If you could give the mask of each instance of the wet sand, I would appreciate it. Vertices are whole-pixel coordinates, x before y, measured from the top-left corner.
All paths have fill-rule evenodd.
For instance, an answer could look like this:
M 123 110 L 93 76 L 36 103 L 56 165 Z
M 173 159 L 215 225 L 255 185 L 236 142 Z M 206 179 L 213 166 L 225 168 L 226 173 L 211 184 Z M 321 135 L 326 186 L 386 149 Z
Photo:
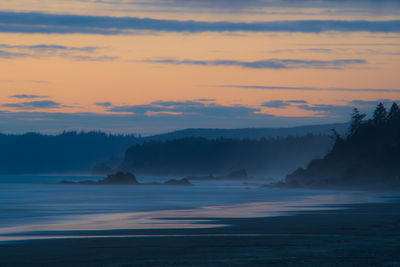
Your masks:
M 347 209 L 323 211 L 309 211 L 293 216 L 258 218 L 225 218 L 210 222 L 229 226 L 225 227 L 204 229 L 128 230 L 98 231 L 42 232 L 37 235 L 58 236 L 71 236 L 71 238 L 42 240 L 17 241 L 0 244 L 0 266 L 207 266 L 263 266 L 267 265 L 282 266 L 400 266 L 400 200 L 390 203 L 347 205 Z M 89 238 L 76 238 L 81 236 L 92 236 Z

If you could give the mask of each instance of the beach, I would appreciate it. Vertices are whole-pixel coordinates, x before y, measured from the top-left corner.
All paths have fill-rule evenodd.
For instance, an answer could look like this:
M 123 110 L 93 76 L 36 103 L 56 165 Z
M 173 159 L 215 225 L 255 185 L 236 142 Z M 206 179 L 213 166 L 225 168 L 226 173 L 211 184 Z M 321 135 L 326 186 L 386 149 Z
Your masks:
M 214 228 L 198 229 L 152 229 L 93 231 L 74 231 L 45 233 L 48 237 L 62 235 L 63 238 L 6 242 L 0 243 L 0 266 L 263 266 L 267 265 L 282 266 L 400 266 L 400 200 L 381 203 L 371 203 L 351 205 L 342 205 L 341 209 L 304 211 L 292 216 L 276 216 L 260 218 L 213 218 L 213 222 L 227 226 Z

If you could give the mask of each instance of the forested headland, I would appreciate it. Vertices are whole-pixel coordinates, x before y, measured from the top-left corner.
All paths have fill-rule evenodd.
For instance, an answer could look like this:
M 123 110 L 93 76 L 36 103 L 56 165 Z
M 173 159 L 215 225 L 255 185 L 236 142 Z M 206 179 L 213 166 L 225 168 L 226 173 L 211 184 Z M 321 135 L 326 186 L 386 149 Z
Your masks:
M 249 174 L 264 177 L 282 177 L 301 166 L 305 166 L 309 160 L 324 156 L 333 144 L 333 139 L 327 135 L 308 135 L 304 136 L 280 138 L 262 138 L 258 140 L 221 138 L 210 140 L 203 138 L 186 138 L 167 141 L 154 141 L 132 146 L 126 152 L 124 160 L 120 167 L 123 171 L 131 171 L 136 174 L 145 175 L 184 176 L 191 175 L 218 175 L 244 168 Z
M 383 103 L 379 103 L 375 110 L 371 119 L 366 120 L 366 115 L 359 112 L 358 109 L 354 109 L 352 116 L 351 124 L 347 135 L 345 137 L 335 132 L 336 140 L 332 149 L 325 157 L 311 161 L 305 169 L 301 168 L 286 177 L 285 185 L 292 187 L 323 188 L 343 188 L 366 189 L 380 189 L 378 188 L 391 189 L 400 188 L 400 109 L 396 103 L 393 103 L 388 112 Z

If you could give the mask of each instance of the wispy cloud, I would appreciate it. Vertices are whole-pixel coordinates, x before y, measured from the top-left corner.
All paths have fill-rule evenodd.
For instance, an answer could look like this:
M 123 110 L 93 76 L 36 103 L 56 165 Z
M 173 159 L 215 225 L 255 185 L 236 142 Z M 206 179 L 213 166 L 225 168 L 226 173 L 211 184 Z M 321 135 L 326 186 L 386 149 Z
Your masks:
M 359 107 L 373 107 L 377 105 L 378 103 L 382 103 L 386 106 L 388 107 L 390 105 L 394 102 L 400 103 L 400 100 L 381 99 L 376 99 L 378 100 L 353 100 L 348 103 L 351 104 L 351 105 Z
M 272 53 L 276 53 L 274 54 L 281 53 L 323 53 L 325 54 L 335 52 L 336 50 L 328 48 L 309 48 L 305 49 L 281 49 L 269 51 Z
M 305 100 L 270 100 L 272 101 L 268 101 L 261 104 L 262 107 L 273 108 L 283 109 L 294 105 L 306 104 L 309 102 Z
M 327 91 L 350 92 L 383 92 L 396 93 L 400 93 L 400 89 L 389 89 L 359 88 L 331 88 L 309 87 L 299 87 L 277 86 L 269 86 L 249 85 L 216 85 L 216 87 L 237 88 L 245 89 L 258 90 L 272 90 L 270 91 L 278 90 L 301 91 Z
M 27 99 L 44 98 L 48 98 L 49 96 L 36 95 L 32 94 L 16 94 L 14 95 L 8 96 L 12 98 Z
M 316 112 L 319 115 L 330 117 L 341 117 L 341 118 L 345 117 L 349 117 L 351 113 L 354 106 L 350 105 L 331 105 L 321 104 L 317 104 L 315 105 L 302 105 L 298 106 L 299 108 L 304 110 Z
M 2 43 L 4 44 L 0 44 L 0 58 L 8 59 L 15 58 L 40 58 L 53 57 L 55 56 L 69 59 L 79 61 L 115 61 L 118 57 L 114 56 L 92 55 L 96 52 L 101 49 L 101 47 L 95 46 L 85 46 L 81 47 L 69 46 L 54 44 L 46 44 L 26 45 L 6 44 Z
M 345 49 L 350 47 L 399 47 L 400 43 L 386 42 L 374 42 L 376 43 L 368 42 L 363 42 L 355 43 L 357 42 L 353 43 L 310 43 L 296 44 L 299 46 L 309 46 L 328 47 L 345 47 Z M 387 38 L 389 37 L 385 37 L 383 38 Z
M 19 58 L 28 57 L 29 55 L 25 53 L 21 53 L 11 52 L 3 50 L 0 50 L 0 58 L 7 59 L 15 58 Z
M 305 104 L 309 102 L 305 100 L 287 100 L 284 102 L 292 104 Z
M 279 108 L 281 109 L 291 105 L 287 102 L 282 100 L 274 100 L 272 101 L 265 102 L 261 104 L 262 107 L 275 108 Z
M 390 107 L 393 102 L 399 102 L 399 100 L 382 99 L 370 100 L 359 100 L 355 100 L 347 101 L 343 101 L 344 103 L 339 105 L 333 104 L 312 104 L 305 100 L 274 100 L 261 103 L 262 107 L 282 109 L 286 109 L 290 107 L 313 112 L 315 115 L 327 118 L 340 118 L 344 121 L 349 119 L 353 108 L 357 107 L 364 112 L 370 111 L 374 109 L 379 102 L 383 103 L 387 108 Z
M 112 106 L 112 103 L 110 102 L 95 102 L 94 104 L 97 106 L 106 107 L 107 107 L 107 108 Z
M 397 10 L 400 8 L 400 3 L 396 0 L 354 0 L 350 1 L 336 0 L 153 0 L 149 1 L 135 0 L 94 0 L 89 2 L 107 9 L 138 11 L 144 10 L 148 12 L 155 13 L 160 12 L 164 13 L 168 12 L 181 13 L 204 13 L 253 14 L 269 14 L 273 15 L 278 14 L 290 14 L 297 15 L 301 14 L 314 15 L 318 15 L 322 14 L 329 15 L 340 14 L 359 15 L 372 14 L 376 16 L 383 12 L 393 14 L 398 14 Z M 79 2 L 85 0 L 75 0 Z
M 362 59 L 349 59 L 327 60 L 309 60 L 287 59 L 271 59 L 252 61 L 226 60 L 195 60 L 187 59 L 183 60 L 171 59 L 156 59 L 152 60 L 146 60 L 143 62 L 164 64 L 181 65 L 188 65 L 211 66 L 234 66 L 246 68 L 261 69 L 343 69 L 350 66 L 354 65 L 367 64 L 367 61 Z
M 273 50 L 268 52 L 275 54 L 286 53 L 296 53 L 305 54 L 303 53 L 333 54 L 337 55 L 341 54 L 356 55 L 354 54 L 361 55 L 400 55 L 400 51 L 399 50 L 395 51 L 385 49 L 384 51 L 381 46 L 380 49 L 363 48 L 362 49 L 363 45 L 359 45 L 361 46 L 351 49 L 350 47 L 346 47 L 339 48 L 341 47 L 333 48 L 325 48 L 295 49 L 287 49 Z
M 1 105 L 4 107 L 20 109 L 26 110 L 24 109 L 43 109 L 56 108 L 60 108 L 62 105 L 59 103 L 54 101 L 48 100 L 43 100 L 41 101 L 33 101 L 17 103 L 8 103 Z
M 216 99 L 208 98 L 203 98 L 199 99 L 195 99 L 195 101 L 206 102 L 212 102 L 216 101 Z
M 399 0 L 355 0 L 351 1 L 335 0 L 245 0 L 247 1 L 239 0 L 158 0 L 156 1 L 152 1 L 148 4 L 157 5 L 175 5 L 180 6 L 185 5 L 189 6 L 202 7 L 215 8 L 219 7 L 228 8 L 236 8 L 240 9 L 254 7 L 302 7 L 306 8 L 313 7 L 330 7 L 357 6 L 360 8 L 368 6 L 372 8 L 378 6 L 382 7 L 386 5 L 393 5 L 400 6 Z M 116 2 L 122 2 L 120 0 Z
M 116 56 L 78 56 L 66 55 L 68 56 L 63 56 L 70 59 L 78 61 L 99 61 L 97 62 L 104 61 L 114 61 L 118 59 L 118 57 Z
M 68 46 L 53 44 L 47 44 L 27 45 L 16 45 L 4 44 L 0 44 L 0 48 L 13 49 L 33 50 L 36 51 L 54 52 L 61 51 L 76 51 L 83 52 L 92 53 L 99 49 L 100 49 L 100 47 L 92 46 L 78 47 Z
M 371 111 L 375 108 L 377 104 L 382 102 L 388 109 L 393 102 L 399 102 L 399 100 L 379 99 L 375 100 L 355 100 L 347 101 L 342 105 L 313 104 L 300 104 L 296 105 L 297 108 L 309 111 L 315 112 L 317 115 L 329 118 L 341 118 L 349 120 L 353 108 L 357 107 L 363 112 L 371 113 Z
M 71 34 L 75 33 L 90 34 L 131 34 L 138 31 L 188 32 L 194 33 L 199 32 L 293 32 L 316 33 L 331 31 L 350 32 L 400 33 L 400 20 L 386 20 L 382 21 L 370 20 L 304 20 L 282 21 L 252 22 L 221 22 L 199 21 L 185 21 L 130 17 L 89 16 L 85 15 L 69 15 L 38 13 L 23 13 L 2 11 L 0 14 L 0 32 L 19 33 L 44 33 Z
M 260 109 L 241 105 L 226 106 L 213 103 L 206 103 L 203 101 L 156 101 L 146 105 L 136 105 L 118 106 L 110 107 L 107 111 L 114 112 L 125 112 L 134 114 L 139 115 L 146 115 L 159 114 L 172 113 L 176 115 L 195 116 L 223 117 L 230 118 L 239 116 L 240 117 L 245 117 L 253 114 L 260 111 Z

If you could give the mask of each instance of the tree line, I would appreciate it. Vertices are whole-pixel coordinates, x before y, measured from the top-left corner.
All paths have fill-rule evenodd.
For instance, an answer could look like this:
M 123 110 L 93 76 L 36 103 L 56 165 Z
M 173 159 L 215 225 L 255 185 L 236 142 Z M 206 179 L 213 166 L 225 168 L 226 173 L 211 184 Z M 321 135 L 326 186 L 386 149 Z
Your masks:
M 45 135 L 37 133 L 29 133 L 21 135 L 9 134 L 0 134 L 0 174 L 36 174 L 59 173 L 90 173 L 91 168 L 97 163 L 112 157 L 120 158 L 122 160 L 126 148 L 141 140 L 137 135 L 122 135 L 106 134 L 102 132 L 82 132 L 70 131 L 55 135 Z
M 274 176 L 284 176 L 299 167 L 303 166 L 312 159 L 323 156 L 332 146 L 333 140 L 327 135 L 314 135 L 310 134 L 305 136 L 291 136 L 283 138 L 262 138 L 258 140 L 250 139 L 235 139 L 219 138 L 210 140 L 203 138 L 185 138 L 167 141 L 156 141 L 137 144 L 131 147 L 126 151 L 124 160 L 120 168 L 125 171 L 130 171 L 142 175 L 184 176 L 193 175 L 218 175 L 245 168 L 251 175 Z

